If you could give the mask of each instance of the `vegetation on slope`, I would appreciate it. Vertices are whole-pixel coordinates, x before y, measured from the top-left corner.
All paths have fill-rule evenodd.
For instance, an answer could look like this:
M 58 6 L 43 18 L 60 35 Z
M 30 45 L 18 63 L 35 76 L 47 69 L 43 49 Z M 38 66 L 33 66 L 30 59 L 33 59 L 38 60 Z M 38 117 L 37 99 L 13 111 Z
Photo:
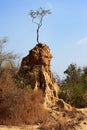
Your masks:
M 66 78 L 65 79 L 61 81 L 60 85 L 61 87 L 61 91 L 59 97 L 63 99 L 65 100 L 63 101 L 65 101 L 73 106 L 80 108 L 83 107 L 87 107 L 87 67 L 85 67 L 81 68 L 76 66 L 78 65 L 74 64 L 70 64 L 64 73 L 66 74 Z

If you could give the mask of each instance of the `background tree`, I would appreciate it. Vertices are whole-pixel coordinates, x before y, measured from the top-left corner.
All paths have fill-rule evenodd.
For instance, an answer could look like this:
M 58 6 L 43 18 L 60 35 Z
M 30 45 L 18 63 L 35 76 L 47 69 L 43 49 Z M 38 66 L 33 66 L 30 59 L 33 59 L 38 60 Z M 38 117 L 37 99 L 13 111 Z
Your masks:
M 59 97 L 63 99 L 68 103 L 76 107 L 87 107 L 87 67 L 83 68 L 83 69 L 79 67 L 78 68 L 76 64 L 70 64 L 66 70 L 65 70 L 64 74 L 66 74 L 66 78 L 64 79 L 60 85 L 61 91 Z
M 31 15 L 32 21 L 33 23 L 37 24 L 37 43 L 39 43 L 39 32 L 41 25 L 42 27 L 43 17 L 47 14 L 51 14 L 50 10 L 46 10 L 40 7 L 39 9 L 35 11 L 31 10 L 29 13 L 30 17 Z
M 75 83 L 78 83 L 79 82 L 81 77 L 80 78 L 82 70 L 81 71 L 80 67 L 78 68 L 76 64 L 70 64 L 66 70 L 65 69 L 64 74 L 66 74 L 66 80 L 71 83 L 72 87 Z
M 2 66 L 6 65 L 7 64 L 11 65 L 11 68 L 14 63 L 14 59 L 15 61 L 18 57 L 18 55 L 17 54 L 13 54 L 13 52 L 5 52 L 4 50 L 4 46 L 7 41 L 7 38 L 5 37 L 1 39 L 0 42 L 0 76 L 2 71 Z

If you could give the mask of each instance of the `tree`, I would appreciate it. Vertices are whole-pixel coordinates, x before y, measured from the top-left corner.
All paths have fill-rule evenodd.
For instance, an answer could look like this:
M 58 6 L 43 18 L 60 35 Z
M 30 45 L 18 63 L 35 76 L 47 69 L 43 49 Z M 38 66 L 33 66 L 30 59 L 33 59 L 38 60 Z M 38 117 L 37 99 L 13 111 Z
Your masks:
M 40 7 L 39 9 L 35 11 L 31 10 L 30 9 L 29 15 L 31 16 L 32 20 L 33 23 L 37 24 L 37 43 L 39 43 L 39 32 L 41 25 L 42 27 L 43 17 L 47 14 L 51 14 L 50 10 L 46 10 Z
M 72 85 L 77 82 L 78 82 L 81 77 L 81 73 L 82 71 L 79 66 L 79 69 L 76 64 L 70 64 L 66 70 L 64 71 L 64 75 L 65 73 L 67 77 L 66 78 L 66 79 L 69 83 L 69 80 L 72 84 Z
M 86 107 L 87 105 L 87 67 L 84 67 L 83 69 L 79 67 L 78 68 L 76 64 L 70 64 L 64 73 L 66 74 L 66 78 L 64 79 L 60 85 L 61 85 L 61 92 L 59 96 L 61 98 L 62 98 L 68 103 L 76 107 Z
M 7 41 L 7 38 L 5 37 L 1 39 L 0 42 L 0 75 L 2 71 L 2 67 L 4 63 L 5 64 L 9 62 L 10 64 L 11 65 L 12 65 L 14 60 L 18 58 L 19 57 L 15 54 L 12 53 L 14 52 L 4 52 L 4 46 Z

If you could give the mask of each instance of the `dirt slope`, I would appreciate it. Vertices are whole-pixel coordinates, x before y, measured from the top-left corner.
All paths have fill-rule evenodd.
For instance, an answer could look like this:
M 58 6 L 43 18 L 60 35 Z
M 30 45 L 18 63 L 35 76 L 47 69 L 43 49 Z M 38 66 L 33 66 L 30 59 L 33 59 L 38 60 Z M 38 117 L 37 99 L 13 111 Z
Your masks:
M 87 108 L 79 109 L 83 112 L 82 113 L 86 114 L 85 115 L 85 119 L 83 121 L 79 122 L 79 124 L 74 128 L 77 130 L 87 130 Z

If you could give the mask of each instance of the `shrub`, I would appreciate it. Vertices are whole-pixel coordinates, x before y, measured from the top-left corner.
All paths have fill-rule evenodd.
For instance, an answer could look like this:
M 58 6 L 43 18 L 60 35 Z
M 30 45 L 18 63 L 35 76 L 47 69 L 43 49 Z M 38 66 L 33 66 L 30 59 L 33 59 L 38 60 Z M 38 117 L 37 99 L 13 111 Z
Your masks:
M 42 107 L 43 99 L 43 95 L 42 91 L 39 90 L 35 92 L 31 90 L 22 89 L 18 89 L 15 85 L 13 81 L 9 80 L 11 81 L 0 80 L 0 85 L 1 83 L 3 87 L 0 87 L 0 124 L 13 125 L 28 124 L 26 125 L 31 124 L 36 124 L 40 123 L 45 122 L 48 117 L 48 112 Z

